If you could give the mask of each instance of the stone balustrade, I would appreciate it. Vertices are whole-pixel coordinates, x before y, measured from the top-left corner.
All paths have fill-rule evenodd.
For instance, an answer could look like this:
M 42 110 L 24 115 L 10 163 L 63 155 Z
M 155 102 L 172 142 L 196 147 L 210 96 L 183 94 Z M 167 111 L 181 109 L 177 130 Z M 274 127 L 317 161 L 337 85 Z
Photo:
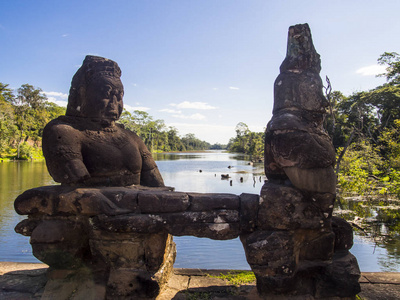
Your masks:
M 342 221 L 336 228 L 331 226 L 331 208 L 324 196 L 317 200 L 307 199 L 303 192 L 290 187 L 266 183 L 261 192 L 261 196 L 256 194 L 243 194 L 239 196 L 233 194 L 217 193 L 210 194 L 177 192 L 168 187 L 152 188 L 139 186 L 94 188 L 63 186 L 48 186 L 27 190 L 16 199 L 15 208 L 18 213 L 29 217 L 16 225 L 16 232 L 31 237 L 33 255 L 50 266 L 50 279 L 44 295 L 50 298 L 58 291 L 58 286 L 69 278 L 74 278 L 72 286 L 75 293 L 82 293 L 89 286 L 94 287 L 94 297 L 114 299 L 118 297 L 152 299 L 156 297 L 167 281 L 172 270 L 176 252 L 172 237 L 185 235 L 222 240 L 240 237 L 245 249 L 247 260 L 256 275 L 259 294 L 297 294 L 323 295 L 328 289 L 330 294 L 353 293 L 360 273 L 352 262 L 355 258 L 348 252 L 352 244 L 352 231 L 348 224 Z M 344 288 L 336 289 L 339 272 L 345 272 L 351 269 Z M 334 248 L 343 265 L 339 270 L 335 266 Z M 289 202 L 281 195 L 292 195 Z M 303 284 L 306 277 L 313 284 Z M 71 296 L 72 290 L 65 294 Z M 334 224 L 340 222 L 335 219 Z M 330 291 L 327 286 L 332 286 Z

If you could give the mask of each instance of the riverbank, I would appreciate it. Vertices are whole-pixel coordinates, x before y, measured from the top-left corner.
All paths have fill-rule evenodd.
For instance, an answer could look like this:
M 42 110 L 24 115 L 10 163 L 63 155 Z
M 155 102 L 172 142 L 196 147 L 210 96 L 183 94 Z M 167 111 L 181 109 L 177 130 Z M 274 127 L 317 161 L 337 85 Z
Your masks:
M 180 269 L 179 269 L 174 269 L 174 273 L 168 283 L 167 287 L 159 296 L 156 300 L 168 300 L 172 299 L 177 300 L 203 300 L 207 299 L 212 300 L 230 300 L 249 299 L 254 300 L 261 299 L 257 294 L 255 282 L 249 282 L 239 285 L 235 285 L 226 279 L 218 278 L 222 274 L 228 274 L 231 270 Z M 0 299 L 6 300 L 17 299 L 40 299 L 43 294 L 45 285 L 47 280 L 46 275 L 47 265 L 38 263 L 30 263 L 0 262 Z M 400 299 L 400 273 L 363 272 L 360 281 L 362 292 L 359 294 L 357 299 L 370 300 L 391 300 Z M 62 286 L 59 291 L 62 292 Z

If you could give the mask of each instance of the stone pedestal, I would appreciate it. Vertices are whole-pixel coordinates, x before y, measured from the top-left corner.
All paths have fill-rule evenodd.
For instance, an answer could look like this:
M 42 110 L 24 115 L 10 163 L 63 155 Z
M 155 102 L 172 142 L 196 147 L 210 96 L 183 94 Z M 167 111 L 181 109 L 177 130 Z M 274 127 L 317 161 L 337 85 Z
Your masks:
M 49 265 L 48 279 L 43 299 L 154 299 L 167 282 L 171 274 L 176 254 L 176 248 L 171 235 L 166 231 L 140 233 L 123 231 L 109 227 L 107 223 L 101 221 L 111 217 L 125 215 L 140 210 L 138 203 L 138 193 L 147 189 L 143 187 L 115 188 L 77 188 L 62 186 L 53 186 L 28 190 L 16 199 L 15 206 L 17 212 L 29 215 L 28 219 L 21 221 L 16 228 L 17 232 L 30 237 L 34 256 Z M 169 188 L 153 188 L 154 194 L 161 191 L 168 192 Z M 143 227 L 140 231 L 147 231 Z

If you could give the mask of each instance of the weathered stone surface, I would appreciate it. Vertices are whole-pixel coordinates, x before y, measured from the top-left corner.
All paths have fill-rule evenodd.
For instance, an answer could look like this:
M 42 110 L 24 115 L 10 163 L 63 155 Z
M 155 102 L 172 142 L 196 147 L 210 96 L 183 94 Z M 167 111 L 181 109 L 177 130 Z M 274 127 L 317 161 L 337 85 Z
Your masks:
M 299 262 L 308 261 L 313 261 L 312 265 L 315 265 L 315 262 L 319 261 L 326 262 L 331 260 L 333 255 L 334 249 L 333 245 L 334 245 L 335 236 L 333 232 L 322 232 L 317 229 L 315 230 L 302 230 L 296 231 L 296 238 L 302 240 L 302 241 L 299 247 Z
M 247 260 L 256 276 L 274 276 L 279 275 L 288 276 L 294 273 L 296 266 L 296 255 L 294 251 L 294 241 L 293 234 L 288 231 L 258 231 L 256 232 L 240 236 L 242 243 L 244 247 Z
M 78 220 L 44 220 L 33 230 L 30 242 L 32 246 L 33 255 L 53 268 L 58 269 L 76 269 L 81 267 L 85 263 L 85 259 L 89 256 L 89 247 L 87 233 L 84 224 Z
M 303 193 L 294 187 L 270 183 L 266 183 L 262 188 L 261 193 L 261 200 L 259 208 L 257 227 L 263 230 L 271 230 L 275 229 L 284 230 L 291 230 L 301 228 L 322 228 L 327 225 L 329 214 L 326 214 L 317 206 L 315 201 L 308 195 Z
M 339 297 L 348 297 L 356 295 L 361 291 L 359 282 L 358 281 L 360 277 L 360 272 L 356 258 L 352 254 L 347 251 L 343 251 L 335 253 L 332 264 L 331 264 L 325 269 L 318 282 L 316 292 L 316 297 L 323 298 L 336 296 Z
M 17 197 L 14 203 L 15 209 L 19 214 L 24 215 L 42 214 L 45 215 L 78 215 L 93 216 L 102 214 L 111 215 L 125 214 L 131 212 L 140 212 L 138 201 L 138 194 L 148 195 L 149 188 L 142 186 L 118 187 L 98 187 L 94 188 L 88 187 L 75 187 L 63 185 L 47 186 L 35 188 L 26 191 Z M 154 193 L 154 198 L 152 204 L 161 204 L 166 201 L 163 205 L 171 205 L 170 208 L 165 208 L 165 210 L 182 211 L 182 208 L 188 206 L 188 197 L 185 193 L 177 194 L 171 194 L 173 188 L 169 187 L 160 187 L 156 188 L 152 188 L 150 193 Z M 142 201 L 142 206 L 147 210 L 149 205 Z M 162 206 L 155 206 L 160 208 L 158 212 L 162 212 Z M 177 202 L 172 204 L 167 201 Z
M 52 278 L 52 270 L 49 270 L 48 275 L 49 279 L 46 284 L 44 291 L 40 299 L 44 300 L 61 299 L 83 299 L 88 300 L 105 299 L 106 295 L 106 288 L 104 283 L 95 278 L 93 273 L 91 273 L 89 269 L 84 268 L 73 273 L 69 273 L 64 277 L 56 278 Z
M 104 262 L 107 266 L 111 266 L 114 268 L 126 268 L 130 267 L 134 269 L 139 269 L 155 271 L 162 266 L 164 258 L 164 254 L 166 250 L 170 249 L 172 243 L 173 243 L 172 239 L 167 233 L 149 234 L 137 234 L 125 235 L 113 234 L 112 239 L 106 236 L 102 239 L 102 234 L 99 232 L 96 237 L 92 237 L 90 240 L 90 247 L 93 257 L 98 261 Z
M 77 189 L 67 193 L 60 194 L 58 201 L 57 210 L 56 214 L 78 215 L 93 216 L 101 214 L 112 215 L 120 214 L 129 212 L 129 210 L 119 208 L 119 207 L 102 194 L 100 190 L 92 189 Z
M 296 72 L 296 70 L 300 70 L 309 71 L 315 73 L 319 73 L 321 69 L 320 63 L 320 56 L 316 51 L 313 44 L 312 39 L 311 32 L 308 24 L 299 24 L 291 27 L 289 29 L 288 35 L 287 52 L 285 59 L 282 63 L 280 67 L 281 72 L 289 71 Z
M 221 194 L 213 193 L 211 194 L 189 193 L 190 202 L 190 206 L 189 210 L 198 212 L 204 211 L 208 211 L 224 209 L 229 210 L 239 210 L 239 198 L 237 195 L 220 193 Z
M 113 233 L 113 232 L 124 233 L 156 233 L 160 232 L 165 231 L 164 226 L 164 220 L 159 215 L 155 214 L 125 214 L 127 215 L 112 216 L 100 215 L 95 217 L 91 219 L 91 224 L 93 229 L 105 231 Z
M 35 228 L 40 224 L 41 220 L 29 219 L 24 219 L 16 225 L 15 229 L 15 232 L 25 236 L 31 236 L 32 233 Z
M 204 237 L 217 240 L 224 240 L 233 239 L 239 236 L 240 232 L 240 227 L 239 223 L 199 223 L 197 224 L 190 224 L 183 227 L 179 224 L 172 224 L 167 227 L 170 233 L 176 236 L 186 236 L 186 235 L 198 237 Z
M 14 207 L 17 213 L 21 215 L 40 214 L 45 214 L 52 215 L 55 210 L 54 205 L 54 200 L 57 196 L 63 189 L 61 186 L 47 186 L 28 190 L 23 193 L 17 197 L 14 203 Z
M 160 214 L 159 216 L 166 221 L 166 226 L 177 224 L 181 224 L 181 226 L 190 225 L 188 224 L 205 223 L 219 224 L 222 223 L 239 223 L 239 212 L 235 210 L 228 210 L 223 209 L 219 210 L 200 212 L 193 212 L 189 211 L 181 213 Z
M 332 229 L 335 235 L 335 242 L 334 246 L 335 252 L 345 250 L 349 250 L 352 248 L 353 244 L 353 231 L 351 225 L 345 220 L 341 218 L 337 217 L 333 216 L 335 217 L 332 217 Z
M 139 193 L 138 198 L 138 202 L 141 213 L 166 213 L 181 212 L 186 211 L 189 206 L 189 197 L 186 193 L 172 192 L 158 192 L 151 191 L 147 192 L 143 192 Z
M 289 167 L 285 168 L 285 172 L 290 179 L 294 186 L 302 190 L 307 191 L 318 193 L 325 193 L 336 194 L 336 176 L 333 168 L 334 167 L 330 166 L 325 168 L 308 168 L 304 169 L 299 167 Z
M 276 79 L 274 87 L 274 105 L 273 116 L 267 127 L 265 138 L 265 169 L 267 177 L 272 180 L 282 180 L 289 179 L 294 186 L 302 190 L 321 193 L 328 192 L 334 194 L 336 184 L 333 169 L 335 158 L 335 152 L 329 137 L 323 128 L 323 121 L 326 108 L 329 104 L 322 92 L 323 85 L 319 76 L 320 64 L 319 54 L 315 51 L 312 41 L 310 30 L 307 24 L 299 24 L 289 28 L 287 55 L 280 69 L 281 73 Z
M 47 281 L 46 275 L 47 265 L 41 264 L 28 264 L 24 265 L 24 269 L 19 269 L 22 263 L 16 263 L 0 262 L 1 266 L 0 271 L 0 299 L 31 299 L 36 295 L 40 298 L 40 293 Z
M 333 165 L 335 161 L 335 153 L 330 139 L 327 135 L 317 134 L 312 132 L 291 129 L 285 130 L 281 128 L 277 128 L 274 130 L 271 129 L 273 136 L 270 138 L 274 141 L 271 145 L 271 150 L 277 163 L 284 168 L 297 167 L 303 169 L 310 169 L 325 168 Z M 274 122 L 269 128 L 273 128 L 278 127 Z M 296 152 L 292 150 L 296 148 Z
M 258 214 L 260 199 L 260 195 L 244 193 L 240 195 L 240 218 L 241 232 L 244 233 L 249 232 L 253 232 L 258 224 Z
M 109 279 L 107 283 L 107 299 L 154 299 L 160 293 L 160 288 L 156 280 L 152 278 L 151 274 L 143 270 L 137 270 L 129 268 L 130 269 L 119 269 L 111 271 Z

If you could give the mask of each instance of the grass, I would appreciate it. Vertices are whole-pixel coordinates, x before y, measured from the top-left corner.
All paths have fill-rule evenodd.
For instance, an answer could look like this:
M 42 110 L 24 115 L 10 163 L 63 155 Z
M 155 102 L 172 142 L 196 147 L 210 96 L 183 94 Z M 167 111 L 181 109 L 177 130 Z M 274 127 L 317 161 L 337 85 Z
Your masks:
M 218 278 L 227 280 L 230 283 L 234 285 L 240 285 L 252 283 L 256 281 L 256 277 L 252 271 L 231 271 L 226 274 L 221 274 L 217 276 L 209 275 L 207 275 L 213 278 Z
M 211 300 L 212 294 L 213 293 L 207 292 L 196 292 L 192 293 L 190 292 L 186 292 L 186 299 L 189 300 Z

